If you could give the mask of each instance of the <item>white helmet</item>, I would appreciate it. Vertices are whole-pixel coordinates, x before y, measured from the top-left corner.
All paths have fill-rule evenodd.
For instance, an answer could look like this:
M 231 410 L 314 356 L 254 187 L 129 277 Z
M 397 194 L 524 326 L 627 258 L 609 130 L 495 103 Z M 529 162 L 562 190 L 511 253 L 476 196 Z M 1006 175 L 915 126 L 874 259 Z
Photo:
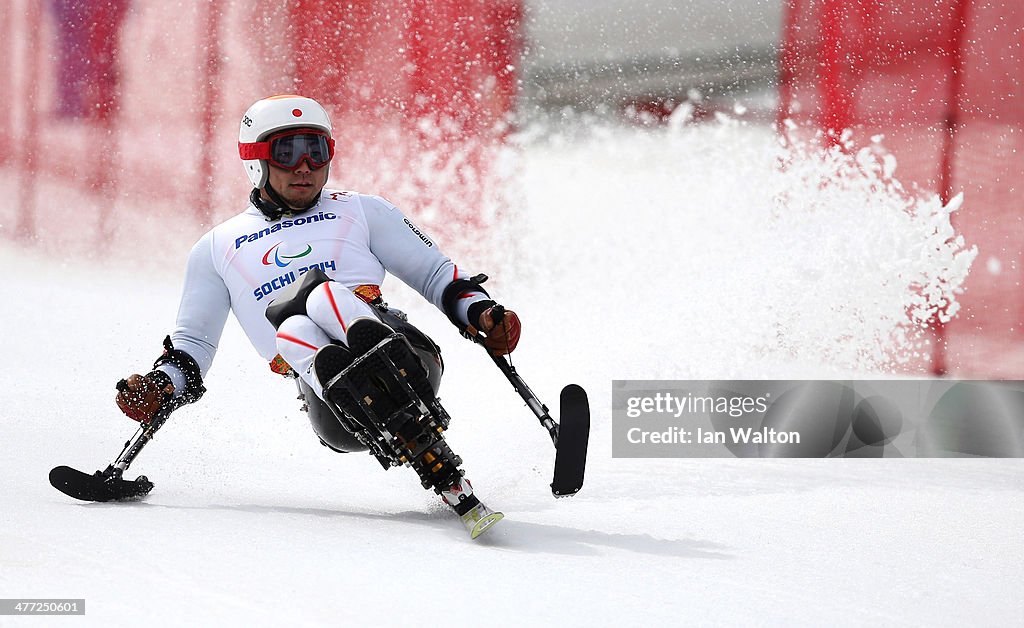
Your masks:
M 323 130 L 331 137 L 332 127 L 328 114 L 320 104 L 312 99 L 295 95 L 279 95 L 266 98 L 256 102 L 245 113 L 241 121 L 239 135 L 239 153 L 250 181 L 255 188 L 263 188 L 270 174 L 266 159 L 246 159 L 247 152 L 242 146 L 265 140 L 272 133 L 291 128 L 311 128 Z

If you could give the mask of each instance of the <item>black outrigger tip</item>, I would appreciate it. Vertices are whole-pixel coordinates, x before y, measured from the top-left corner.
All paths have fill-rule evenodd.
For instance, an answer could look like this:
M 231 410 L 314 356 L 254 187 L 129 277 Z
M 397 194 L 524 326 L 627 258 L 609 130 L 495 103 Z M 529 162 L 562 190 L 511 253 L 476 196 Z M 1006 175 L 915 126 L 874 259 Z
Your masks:
M 578 385 L 570 384 L 562 389 L 560 397 L 560 421 L 555 445 L 556 451 L 553 480 L 551 486 L 553 495 L 557 498 L 575 495 L 582 487 L 584 479 L 590 427 L 590 417 L 588 397 L 584 389 Z
M 89 474 L 67 466 L 59 466 L 52 469 L 49 474 L 49 480 L 52 486 L 70 497 L 84 501 L 100 502 L 121 501 L 137 501 L 146 496 L 155 486 L 144 476 L 139 476 L 135 481 L 124 480 L 113 466 L 108 467 L 106 471 Z

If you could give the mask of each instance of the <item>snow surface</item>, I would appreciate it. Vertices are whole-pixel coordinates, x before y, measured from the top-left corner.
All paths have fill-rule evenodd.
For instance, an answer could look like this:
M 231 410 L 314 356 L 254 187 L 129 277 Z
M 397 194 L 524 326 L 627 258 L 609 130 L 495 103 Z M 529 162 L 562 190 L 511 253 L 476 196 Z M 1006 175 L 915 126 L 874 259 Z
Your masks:
M 294 399 L 293 385 L 266 370 L 232 319 L 200 403 L 177 412 L 128 472 L 152 478 L 157 487 L 144 503 L 110 505 L 77 503 L 49 487 L 46 473 L 60 463 L 91 471 L 110 463 L 134 428 L 112 405 L 115 380 L 150 363 L 174 320 L 187 241 L 169 240 L 162 248 L 173 262 L 158 261 L 127 231 L 104 260 L 64 256 L 58 249 L 0 243 L 9 297 L 3 315 L 0 597 L 86 599 L 86 616 L 61 620 L 59 625 L 411 625 L 717 625 L 1020 624 L 1024 466 L 1021 460 L 612 460 L 610 398 L 612 379 L 871 377 L 897 372 L 895 359 L 913 360 L 924 341 L 900 321 L 951 296 L 935 286 L 961 282 L 973 256 L 962 244 L 945 245 L 948 216 L 934 200 L 907 201 L 868 159 L 835 178 L 836 162 L 786 153 L 769 131 L 726 120 L 717 124 L 642 131 L 596 126 L 580 137 L 534 130 L 512 161 L 512 220 L 485 250 L 445 246 L 461 263 L 493 274 L 493 293 L 522 314 L 525 333 L 513 361 L 541 399 L 554 407 L 561 386 L 574 381 L 589 390 L 594 418 L 587 483 L 578 497 L 555 501 L 548 492 L 553 451 L 545 433 L 487 358 L 402 285 L 385 284 L 385 293 L 443 346 L 447 371 L 440 396 L 454 419 L 448 439 L 482 498 L 507 518 L 476 543 L 407 468 L 384 472 L 368 454 L 336 455 L 319 445 Z M 0 617 L 0 626 L 57 625 L 55 620 Z

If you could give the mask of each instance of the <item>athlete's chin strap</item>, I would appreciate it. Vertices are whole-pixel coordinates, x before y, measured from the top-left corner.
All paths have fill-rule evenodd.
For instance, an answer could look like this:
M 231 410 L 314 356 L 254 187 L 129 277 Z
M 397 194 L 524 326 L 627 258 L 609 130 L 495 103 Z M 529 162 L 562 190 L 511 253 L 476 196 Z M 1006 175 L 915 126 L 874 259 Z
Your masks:
M 274 221 L 287 216 L 303 213 L 313 208 L 318 204 L 320 199 L 318 194 L 309 205 L 298 209 L 294 209 L 290 207 L 268 181 L 262 189 L 270 197 L 269 201 L 263 198 L 261 194 L 261 190 L 257 188 L 253 188 L 250 194 L 250 201 L 261 213 L 265 215 L 268 221 Z

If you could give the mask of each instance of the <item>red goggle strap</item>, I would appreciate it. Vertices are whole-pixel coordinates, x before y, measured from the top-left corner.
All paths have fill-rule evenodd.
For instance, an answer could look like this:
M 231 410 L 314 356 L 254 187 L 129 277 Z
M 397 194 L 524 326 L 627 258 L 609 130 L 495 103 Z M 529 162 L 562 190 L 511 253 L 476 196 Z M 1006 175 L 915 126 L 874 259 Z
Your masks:
M 271 140 L 262 142 L 246 143 L 239 142 L 238 146 L 240 158 L 244 160 L 269 160 L 271 156 Z M 329 150 L 329 157 L 333 158 L 335 151 L 335 142 L 334 138 L 327 138 Z
M 268 160 L 270 157 L 270 142 L 264 142 L 246 143 L 238 142 L 239 156 L 244 160 Z

